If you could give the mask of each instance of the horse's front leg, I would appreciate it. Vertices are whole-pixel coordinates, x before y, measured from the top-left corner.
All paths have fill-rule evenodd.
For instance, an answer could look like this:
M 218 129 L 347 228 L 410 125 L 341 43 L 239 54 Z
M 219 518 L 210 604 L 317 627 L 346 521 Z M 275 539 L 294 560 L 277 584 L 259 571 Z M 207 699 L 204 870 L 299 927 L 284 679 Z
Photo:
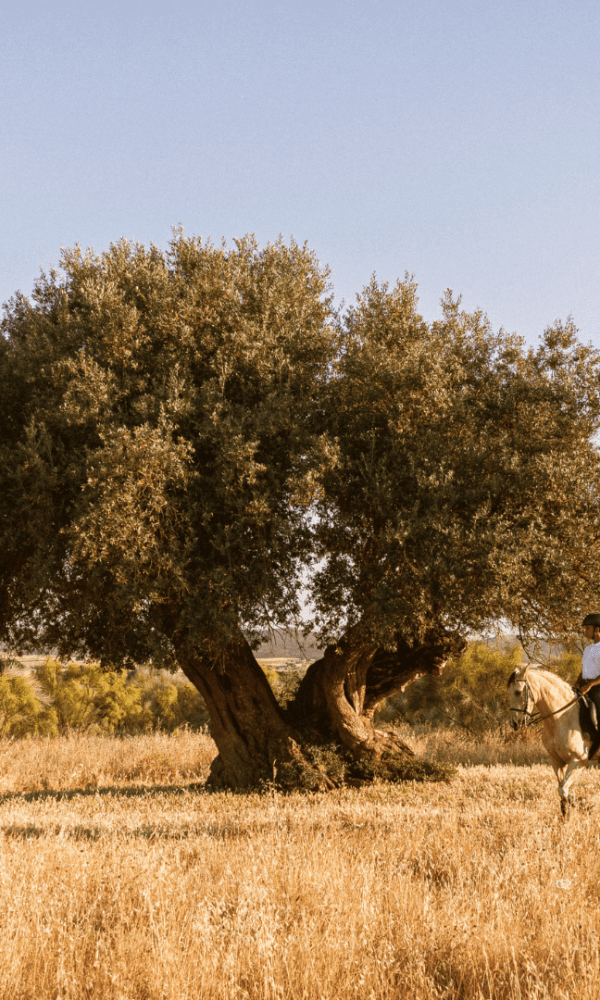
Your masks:
M 558 781 L 558 789 L 561 805 L 561 813 L 564 819 L 568 817 L 570 803 L 569 794 L 570 784 L 576 772 L 582 768 L 587 766 L 587 760 L 573 759 L 566 765 L 561 768 L 555 769 Z

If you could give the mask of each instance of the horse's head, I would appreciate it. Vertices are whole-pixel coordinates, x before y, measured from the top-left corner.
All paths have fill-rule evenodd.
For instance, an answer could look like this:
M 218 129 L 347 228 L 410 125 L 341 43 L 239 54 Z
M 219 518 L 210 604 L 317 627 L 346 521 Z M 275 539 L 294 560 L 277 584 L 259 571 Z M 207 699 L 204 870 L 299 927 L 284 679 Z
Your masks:
M 527 725 L 528 719 L 534 708 L 534 701 L 526 676 L 529 664 L 516 667 L 509 679 L 507 685 L 509 694 L 510 712 L 510 725 L 514 731 Z

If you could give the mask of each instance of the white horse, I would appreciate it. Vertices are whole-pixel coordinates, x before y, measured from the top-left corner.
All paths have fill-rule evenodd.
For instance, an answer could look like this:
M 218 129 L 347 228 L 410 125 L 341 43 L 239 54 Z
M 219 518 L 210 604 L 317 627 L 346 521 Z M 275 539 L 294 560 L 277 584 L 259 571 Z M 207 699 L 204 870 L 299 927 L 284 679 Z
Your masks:
M 528 664 L 516 668 L 508 682 L 512 728 L 516 730 L 535 721 L 541 721 L 543 725 L 542 742 L 549 756 L 558 781 L 558 789 L 563 817 L 567 817 L 569 804 L 569 787 L 575 772 L 591 764 L 588 755 L 592 743 L 582 732 L 580 721 L 580 705 L 577 694 L 569 684 L 556 675 L 542 668 L 533 668 Z M 592 763 L 598 763 L 596 753 Z

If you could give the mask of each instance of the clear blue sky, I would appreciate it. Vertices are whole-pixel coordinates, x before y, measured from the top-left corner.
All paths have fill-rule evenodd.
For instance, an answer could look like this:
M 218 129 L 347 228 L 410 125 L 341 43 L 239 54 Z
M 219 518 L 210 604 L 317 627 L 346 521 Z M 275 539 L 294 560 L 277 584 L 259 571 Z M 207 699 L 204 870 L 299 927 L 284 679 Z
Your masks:
M 439 297 L 447 286 L 462 294 L 466 308 L 483 307 L 494 323 L 534 340 L 553 319 L 572 313 L 584 340 L 600 345 L 600 4 L 593 0 L 359 0 L 222 0 L 218 3 L 145 0 L 46 2 L 4 0 L 0 47 L 0 302 L 18 289 L 28 293 L 39 268 L 58 261 L 60 245 L 87 244 L 100 251 L 121 236 L 165 246 L 172 226 L 182 222 L 186 233 L 228 238 L 253 231 L 262 243 L 281 234 L 309 244 L 332 269 L 336 295 L 350 302 L 373 273 L 392 281 L 407 270 L 419 281 L 422 313 L 430 320 L 439 314 Z

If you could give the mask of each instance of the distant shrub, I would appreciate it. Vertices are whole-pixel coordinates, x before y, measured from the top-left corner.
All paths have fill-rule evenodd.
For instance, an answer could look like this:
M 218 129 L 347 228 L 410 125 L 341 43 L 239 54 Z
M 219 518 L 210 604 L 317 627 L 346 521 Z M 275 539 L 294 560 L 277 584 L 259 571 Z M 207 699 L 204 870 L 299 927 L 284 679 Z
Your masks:
M 44 708 L 36 694 L 31 683 L 27 678 L 19 677 L 0 676 L 0 735 L 18 737 L 30 735 L 56 735 L 58 730 L 57 725 L 56 714 L 52 708 Z
M 35 685 L 29 678 L 0 672 L 0 735 L 18 737 L 38 735 L 56 735 L 74 730 L 113 734 L 134 734 L 159 730 L 171 732 L 185 726 L 192 730 L 209 731 L 209 717 L 205 703 L 195 687 L 179 677 L 147 667 L 131 672 L 106 671 L 97 664 L 60 663 L 50 658 L 34 671 Z M 515 643 L 491 647 L 482 642 L 472 642 L 462 657 L 448 662 L 440 678 L 424 677 L 413 683 L 403 692 L 388 699 L 380 708 L 376 721 L 386 723 L 398 721 L 456 728 L 470 735 L 504 727 L 507 719 L 506 682 L 515 664 L 523 659 L 521 647 Z M 305 667 L 291 664 L 284 672 L 262 667 L 278 701 L 284 708 L 294 696 L 306 671 Z M 581 668 L 581 658 L 575 654 L 565 653 L 552 660 L 549 667 L 572 684 Z M 6 668 L 14 667 L 15 662 L 6 658 Z
M 134 684 L 128 684 L 126 674 L 103 671 L 98 664 L 83 664 L 71 663 L 65 666 L 49 658 L 45 664 L 35 670 L 35 675 L 42 693 L 48 704 L 55 712 L 58 732 L 64 732 L 72 729 L 83 730 L 91 728 L 109 733 L 125 730 L 139 730 L 144 728 L 145 720 L 140 688 Z

